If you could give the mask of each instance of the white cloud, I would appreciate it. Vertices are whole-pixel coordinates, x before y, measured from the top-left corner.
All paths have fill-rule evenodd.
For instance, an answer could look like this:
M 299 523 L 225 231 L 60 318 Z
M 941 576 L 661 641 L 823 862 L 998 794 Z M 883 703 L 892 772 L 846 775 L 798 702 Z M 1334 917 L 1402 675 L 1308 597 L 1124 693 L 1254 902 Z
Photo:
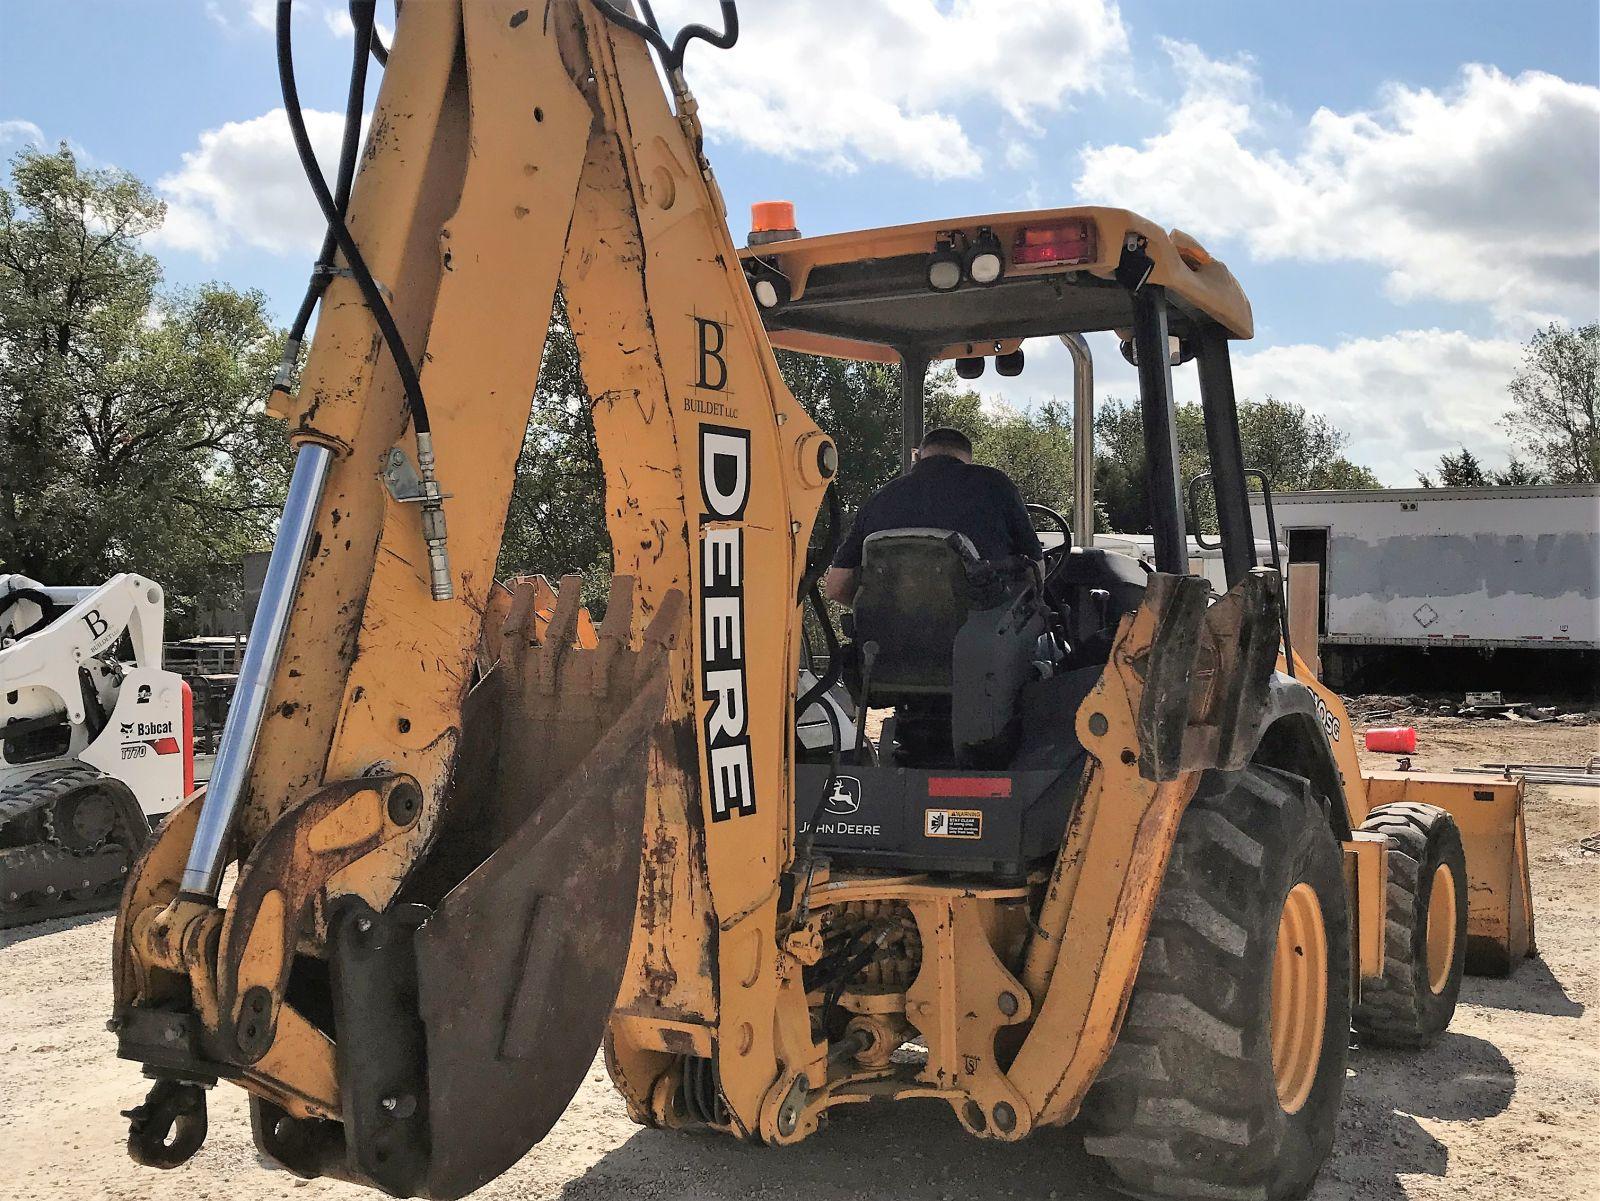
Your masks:
M 330 7 L 323 11 L 323 19 L 330 32 L 337 38 L 350 38 L 354 33 L 354 25 L 347 7 Z M 375 28 L 379 38 L 386 47 L 393 44 L 393 28 L 381 21 L 375 21 Z
M 1127 38 L 1119 11 L 1111 0 L 795 0 L 743 6 L 739 45 L 725 54 L 697 44 L 688 54 L 687 73 L 709 135 L 838 172 L 856 171 L 863 163 L 892 165 L 929 179 L 976 176 L 985 161 L 984 134 L 974 134 L 962 106 L 987 104 L 1024 132 L 1037 133 L 1040 115 L 1062 110 L 1071 94 L 1097 90 L 1109 67 L 1126 54 Z M 683 21 L 707 21 L 706 0 L 663 0 L 655 6 L 669 37 Z
M 275 23 L 276 0 L 206 0 L 206 14 L 215 22 L 232 31 L 254 28 L 265 30 L 273 30 Z
M 152 238 L 158 245 L 195 253 L 211 261 L 233 247 L 249 247 L 286 255 L 314 255 L 325 225 L 294 151 L 284 110 L 280 108 L 249 120 L 229 123 L 201 134 L 197 148 L 184 154 L 182 168 L 158 180 L 156 186 L 168 203 L 168 220 Z M 342 114 L 307 109 L 304 114 L 309 134 L 330 182 L 335 168 L 343 121 Z
M 1259 398 L 1269 395 L 1301 404 L 1351 436 L 1346 454 L 1352 461 L 1371 467 L 1387 485 L 1414 485 L 1416 470 L 1434 470 L 1440 454 L 1466 445 L 1492 465 L 1501 465 L 1511 448 L 1498 422 L 1510 404 L 1504 388 L 1523 360 L 1522 346 L 1514 339 L 1478 339 L 1460 331 L 1406 330 L 1382 337 L 1350 340 L 1331 347 L 1307 344 L 1278 346 L 1236 355 L 1235 379 L 1238 395 Z
M 326 8 L 323 12 L 323 19 L 329 31 L 337 37 L 348 37 L 354 33 L 354 25 L 347 7 Z
M 1408 330 L 1377 338 L 1350 339 L 1333 346 L 1298 344 L 1255 349 L 1233 344 L 1234 388 L 1241 399 L 1275 398 L 1299 404 L 1351 437 L 1345 453 L 1353 462 L 1370 467 L 1387 486 L 1413 486 L 1417 470 L 1435 470 L 1439 454 L 1467 446 L 1495 468 L 1504 463 L 1511 449 L 1498 421 L 1510 405 L 1504 388 L 1523 360 L 1521 344 L 1511 339 L 1476 339 L 1461 331 Z M 1068 353 L 1054 340 L 1033 340 L 1026 345 L 1027 369 L 1011 381 L 985 375 L 981 390 L 1021 409 L 1048 399 L 1071 400 L 1072 376 Z M 1098 401 L 1112 395 L 1133 401 L 1138 395 L 1135 372 L 1120 358 L 1112 335 L 1091 335 Z M 1184 366 L 1173 371 L 1175 399 L 1181 403 L 1200 400 L 1194 367 Z
M 16 143 L 31 144 L 41 147 L 45 141 L 43 131 L 36 123 L 22 119 L 0 119 L 0 148 Z
M 1287 153 L 1260 146 L 1265 106 L 1249 59 L 1226 63 L 1209 59 L 1191 44 L 1166 42 L 1166 49 L 1186 88 L 1166 130 L 1137 146 L 1109 145 L 1084 150 L 1076 194 L 1177 220 L 1200 238 L 1239 238 L 1261 260 L 1356 261 L 1376 264 L 1386 272 L 1386 291 L 1397 300 L 1428 298 L 1482 304 L 1517 331 L 1545 317 L 1593 318 L 1600 256 L 1600 89 L 1531 70 L 1512 78 L 1490 67 L 1466 66 L 1454 87 L 1442 93 L 1391 84 L 1375 109 L 1343 114 L 1320 108 L 1301 129 L 1298 147 Z
M 276 26 L 277 0 L 206 0 L 206 12 L 211 19 L 230 32 L 274 31 Z M 296 0 L 295 29 L 302 28 L 306 16 L 321 20 L 329 32 L 340 37 L 347 37 L 354 31 L 347 4 L 339 0 Z M 379 23 L 380 35 L 388 42 L 387 27 Z

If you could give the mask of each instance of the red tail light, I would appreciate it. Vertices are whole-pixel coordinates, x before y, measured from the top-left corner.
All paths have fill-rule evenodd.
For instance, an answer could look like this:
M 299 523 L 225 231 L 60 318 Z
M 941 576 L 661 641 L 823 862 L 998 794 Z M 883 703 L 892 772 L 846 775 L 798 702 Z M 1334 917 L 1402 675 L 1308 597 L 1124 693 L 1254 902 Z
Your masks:
M 1046 225 L 1025 226 L 1017 230 L 1011 256 L 1012 264 L 1073 264 L 1093 261 L 1097 256 L 1095 224 L 1090 220 L 1079 218 Z

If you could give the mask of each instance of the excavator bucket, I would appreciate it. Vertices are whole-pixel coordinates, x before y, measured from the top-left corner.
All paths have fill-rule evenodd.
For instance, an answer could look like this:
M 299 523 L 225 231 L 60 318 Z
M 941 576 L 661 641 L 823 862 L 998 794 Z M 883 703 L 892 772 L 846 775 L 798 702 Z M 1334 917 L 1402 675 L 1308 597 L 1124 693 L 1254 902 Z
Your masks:
M 258 1098 L 254 1125 L 262 1148 L 295 1170 L 374 1184 L 394 1195 L 452 1199 L 470 1193 L 514 1164 L 549 1131 L 576 1092 L 598 1049 L 627 961 L 636 902 L 648 776 L 673 741 L 662 730 L 667 688 L 667 651 L 682 620 L 682 594 L 670 593 L 634 650 L 633 580 L 617 577 L 593 650 L 580 646 L 579 577 L 568 577 L 548 618 L 540 617 L 536 582 L 522 581 L 512 599 L 498 662 L 469 697 L 463 716 L 462 753 L 436 847 L 398 903 L 382 914 L 351 897 L 330 916 L 330 971 L 344 1123 L 338 1145 L 318 1145 L 320 1123 L 297 1122 Z
M 1467 972 L 1476 975 L 1509 976 L 1523 959 L 1536 954 L 1523 801 L 1525 788 L 1523 779 L 1489 775 L 1434 774 L 1410 771 L 1369 773 L 1366 782 L 1367 801 L 1371 807 L 1398 802 L 1424 803 L 1450 811 L 1461 833 L 1468 876 Z
M 532 607 L 534 636 L 541 636 L 554 616 L 557 600 L 556 590 L 544 575 L 535 574 L 494 581 L 485 608 L 482 638 L 478 653 L 479 675 L 486 675 L 498 660 L 503 633 L 513 620 L 513 599 Z M 580 649 L 596 649 L 598 635 L 588 609 L 580 608 L 575 629 L 575 643 Z M 521 623 L 524 616 L 517 614 L 514 618 Z

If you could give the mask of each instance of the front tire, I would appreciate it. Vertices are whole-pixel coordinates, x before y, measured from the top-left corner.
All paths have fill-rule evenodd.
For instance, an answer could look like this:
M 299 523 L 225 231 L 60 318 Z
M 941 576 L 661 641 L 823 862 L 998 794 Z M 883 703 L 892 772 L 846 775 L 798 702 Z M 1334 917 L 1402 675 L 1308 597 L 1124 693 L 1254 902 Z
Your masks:
M 1384 834 L 1389 840 L 1386 896 L 1384 974 L 1380 983 L 1365 985 L 1354 1015 L 1355 1030 L 1365 1042 L 1385 1047 L 1420 1048 L 1435 1042 L 1449 1025 L 1456 1007 L 1465 966 L 1468 896 L 1464 848 L 1454 818 L 1443 809 L 1421 803 L 1401 802 L 1374 807 L 1360 829 Z
M 1305 1195 L 1332 1147 L 1343 1089 L 1349 1025 L 1347 900 L 1338 845 L 1306 779 L 1253 765 L 1240 773 L 1210 773 L 1182 819 L 1120 1038 L 1085 1104 L 1088 1151 L 1105 1162 L 1120 1189 L 1138 1196 L 1284 1201 Z

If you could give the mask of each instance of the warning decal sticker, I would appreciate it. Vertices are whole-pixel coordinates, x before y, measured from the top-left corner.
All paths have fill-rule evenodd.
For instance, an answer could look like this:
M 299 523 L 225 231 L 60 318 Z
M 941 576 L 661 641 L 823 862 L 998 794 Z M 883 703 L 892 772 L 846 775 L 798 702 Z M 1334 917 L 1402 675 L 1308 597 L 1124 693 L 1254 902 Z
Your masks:
M 925 809 L 924 833 L 926 837 L 939 838 L 981 839 L 983 812 L 979 810 L 947 809 Z

